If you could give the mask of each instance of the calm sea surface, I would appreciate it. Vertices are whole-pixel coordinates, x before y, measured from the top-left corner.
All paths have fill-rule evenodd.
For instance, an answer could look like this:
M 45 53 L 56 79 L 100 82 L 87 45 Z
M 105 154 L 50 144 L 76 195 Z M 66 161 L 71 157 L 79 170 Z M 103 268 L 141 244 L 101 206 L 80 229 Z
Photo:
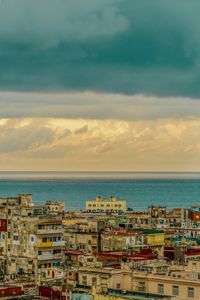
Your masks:
M 34 203 L 39 204 L 43 203 L 47 200 L 54 200 L 65 201 L 67 209 L 84 209 L 85 200 L 90 199 L 94 199 L 97 195 L 101 195 L 105 197 L 109 197 L 113 195 L 121 199 L 126 199 L 128 207 L 138 210 L 142 210 L 151 205 L 165 205 L 170 208 L 175 207 L 189 207 L 193 204 L 200 204 L 200 173 L 158 173 L 110 172 L 41 172 L 0 172 L 0 197 L 14 196 L 19 193 L 32 193 Z

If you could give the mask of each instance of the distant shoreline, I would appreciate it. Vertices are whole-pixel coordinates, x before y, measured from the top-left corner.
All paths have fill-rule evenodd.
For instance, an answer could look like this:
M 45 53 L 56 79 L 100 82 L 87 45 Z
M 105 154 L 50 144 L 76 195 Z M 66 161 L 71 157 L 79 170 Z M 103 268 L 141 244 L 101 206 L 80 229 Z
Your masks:
M 167 172 L 149 171 L 145 172 L 141 171 L 132 171 L 134 172 L 128 171 L 92 171 L 0 171 L 0 180 L 12 180 L 29 179 L 27 180 L 36 179 L 45 179 L 49 180 L 70 179 L 68 180 L 78 179 L 82 180 L 87 179 L 98 179 L 96 180 L 104 179 L 108 179 L 113 180 L 117 179 L 121 180 L 126 179 L 133 179 L 137 180 L 142 179 L 194 179 L 200 179 L 200 172 Z

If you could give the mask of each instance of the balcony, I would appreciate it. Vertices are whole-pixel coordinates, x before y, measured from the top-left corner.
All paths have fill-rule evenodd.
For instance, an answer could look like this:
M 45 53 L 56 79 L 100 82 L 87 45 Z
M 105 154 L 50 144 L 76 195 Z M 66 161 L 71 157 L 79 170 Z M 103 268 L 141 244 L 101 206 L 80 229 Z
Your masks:
M 14 245 L 20 245 L 20 241 L 18 240 L 13 240 L 12 243 Z
M 53 243 L 51 242 L 38 242 L 38 248 L 47 248 L 52 247 Z
M 50 260 L 54 258 L 53 256 L 54 255 L 49 253 L 47 254 L 38 255 L 38 260 Z
M 45 248 L 54 247 L 61 246 L 65 246 L 65 241 L 61 240 L 62 241 L 58 241 L 52 242 L 51 241 L 45 242 L 38 242 L 38 248 Z
M 63 229 L 62 228 L 56 229 L 50 229 L 46 228 L 48 229 L 38 229 L 38 234 L 53 234 L 62 233 L 63 231 Z
M 57 242 L 52 242 L 52 246 L 65 246 L 65 241 L 55 241 Z

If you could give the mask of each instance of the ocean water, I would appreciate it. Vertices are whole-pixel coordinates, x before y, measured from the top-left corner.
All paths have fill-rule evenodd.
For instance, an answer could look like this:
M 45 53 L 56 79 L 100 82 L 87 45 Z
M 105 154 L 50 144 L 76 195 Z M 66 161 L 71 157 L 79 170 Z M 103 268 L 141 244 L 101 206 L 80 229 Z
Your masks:
M 20 193 L 29 193 L 33 194 L 33 202 L 36 204 L 41 204 L 48 200 L 56 200 L 65 202 L 66 209 L 72 210 L 75 209 L 84 209 L 85 201 L 89 199 L 93 199 L 98 195 L 105 197 L 115 196 L 120 199 L 127 200 L 127 206 L 137 210 L 144 210 L 150 205 L 164 205 L 169 208 L 176 207 L 189 207 L 194 204 L 200 204 L 200 173 L 157 173 L 151 172 L 147 173 L 139 172 L 53 172 L 0 172 L 0 197 L 14 196 Z

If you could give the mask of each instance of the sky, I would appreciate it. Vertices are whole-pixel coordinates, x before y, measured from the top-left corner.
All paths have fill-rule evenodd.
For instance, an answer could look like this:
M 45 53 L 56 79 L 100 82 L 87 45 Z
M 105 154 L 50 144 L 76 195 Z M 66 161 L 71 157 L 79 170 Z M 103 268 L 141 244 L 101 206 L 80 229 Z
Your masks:
M 0 0 L 0 170 L 6 170 L 107 171 L 200 171 L 200 21 L 199 17 L 200 5 L 199 0 L 44 0 Z

